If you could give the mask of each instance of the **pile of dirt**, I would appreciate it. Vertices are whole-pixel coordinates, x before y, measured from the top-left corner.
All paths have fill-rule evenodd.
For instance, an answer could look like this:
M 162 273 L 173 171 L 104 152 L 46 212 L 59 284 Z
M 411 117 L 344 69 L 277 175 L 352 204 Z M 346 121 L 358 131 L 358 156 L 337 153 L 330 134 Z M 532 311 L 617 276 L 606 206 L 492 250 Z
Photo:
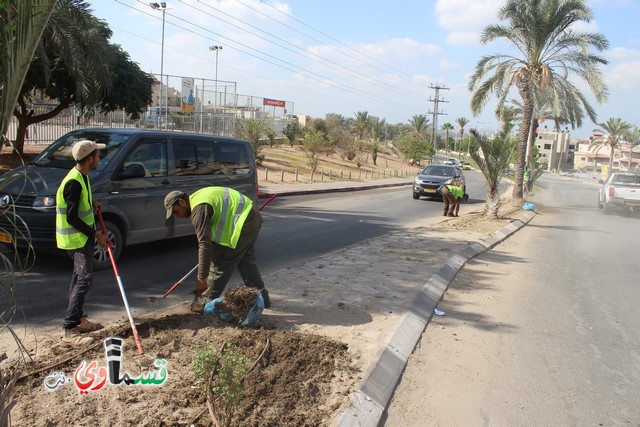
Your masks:
M 245 286 L 239 286 L 229 290 L 224 293 L 224 300 L 217 305 L 220 313 L 224 315 L 226 321 L 232 324 L 237 325 L 241 324 L 247 317 L 250 311 L 256 304 L 256 299 L 258 295 L 258 290 Z
M 230 348 L 247 359 L 250 371 L 242 379 L 242 391 L 230 404 L 231 411 L 226 415 L 219 400 L 212 408 L 222 425 L 328 425 L 337 410 L 348 403 L 348 392 L 353 389 L 357 374 L 352 367 L 347 345 L 318 335 L 261 328 L 240 329 L 217 321 L 208 315 L 171 316 L 143 323 L 138 329 L 145 354 L 140 356 L 125 324 L 101 333 L 97 344 L 90 351 L 70 357 L 71 352 L 60 347 L 54 337 L 43 346 L 51 352 L 38 358 L 43 366 L 29 366 L 30 371 L 42 371 L 18 382 L 14 398 L 18 401 L 12 412 L 13 425 L 79 426 L 83 425 L 100 426 L 123 425 L 155 426 L 178 425 L 210 425 L 212 419 L 207 406 L 206 379 L 197 376 L 192 367 L 197 352 L 202 353 L 212 349 Z M 124 339 L 122 359 L 119 372 L 137 380 L 128 386 L 124 381 L 116 385 L 107 380 L 109 372 L 103 341 L 111 336 L 118 336 Z

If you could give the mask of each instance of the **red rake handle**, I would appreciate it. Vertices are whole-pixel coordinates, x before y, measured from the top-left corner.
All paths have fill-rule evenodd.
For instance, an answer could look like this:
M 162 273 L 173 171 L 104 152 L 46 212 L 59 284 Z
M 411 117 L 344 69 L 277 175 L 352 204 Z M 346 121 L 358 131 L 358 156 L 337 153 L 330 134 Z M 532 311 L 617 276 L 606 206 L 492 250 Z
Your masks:
M 123 284 L 117 268 L 110 244 L 108 244 L 107 249 L 111 263 L 119 288 L 126 311 L 131 327 L 134 339 L 139 355 L 144 355 L 144 351 L 131 313 L 127 297 L 126 296 Z M 97 211 L 103 235 L 107 235 L 107 233 L 101 213 L 101 211 L 98 207 Z

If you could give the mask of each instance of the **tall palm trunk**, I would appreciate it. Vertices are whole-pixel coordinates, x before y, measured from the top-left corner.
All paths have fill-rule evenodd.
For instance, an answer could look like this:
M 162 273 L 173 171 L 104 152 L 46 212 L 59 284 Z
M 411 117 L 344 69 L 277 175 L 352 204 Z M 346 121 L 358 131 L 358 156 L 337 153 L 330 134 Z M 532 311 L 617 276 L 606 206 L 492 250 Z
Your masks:
M 533 113 L 533 98 L 531 90 L 523 90 L 523 111 L 522 120 L 520 128 L 516 161 L 515 178 L 515 183 L 512 195 L 513 199 L 523 199 L 523 184 L 524 172 L 526 161 L 526 154 L 529 134 Z
M 497 188 L 490 188 L 487 193 L 485 205 L 485 215 L 490 218 L 497 219 L 498 217 L 499 210 L 501 203 L 500 197 Z

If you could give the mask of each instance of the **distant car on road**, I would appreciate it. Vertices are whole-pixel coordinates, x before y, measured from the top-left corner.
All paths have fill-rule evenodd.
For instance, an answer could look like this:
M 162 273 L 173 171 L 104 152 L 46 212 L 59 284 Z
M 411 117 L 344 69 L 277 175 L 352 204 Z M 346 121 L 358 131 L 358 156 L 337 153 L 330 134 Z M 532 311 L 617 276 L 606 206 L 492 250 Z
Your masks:
M 451 157 L 449 157 L 444 163 L 445 165 L 449 165 L 458 167 L 462 167 L 462 161 L 461 163 L 458 159 Z
M 457 181 L 466 194 L 466 181 L 461 169 L 455 166 L 449 165 L 443 165 L 433 164 L 428 166 L 416 176 L 412 189 L 414 199 L 418 199 L 422 196 L 429 197 L 442 197 L 441 190 L 441 186 L 452 184 Z
M 605 215 L 610 214 L 613 208 L 628 209 L 634 212 L 640 210 L 640 172 L 613 172 L 603 184 L 598 193 L 598 207 L 604 210 Z

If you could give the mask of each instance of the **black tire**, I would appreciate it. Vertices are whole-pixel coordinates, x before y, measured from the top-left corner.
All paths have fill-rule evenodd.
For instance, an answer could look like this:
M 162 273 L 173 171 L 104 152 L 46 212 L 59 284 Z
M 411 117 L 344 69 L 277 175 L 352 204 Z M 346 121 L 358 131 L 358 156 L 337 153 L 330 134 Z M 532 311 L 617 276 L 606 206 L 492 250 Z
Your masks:
M 611 215 L 612 212 L 611 207 L 608 206 L 610 205 L 605 202 L 603 207 L 604 209 L 604 215 Z
M 600 194 L 598 194 L 598 207 L 599 209 L 603 209 L 604 205 L 603 207 L 603 204 L 600 199 Z
M 420 195 L 416 193 L 413 193 L 413 199 L 418 200 L 420 197 Z
M 111 250 L 115 261 L 118 260 L 122 250 L 123 241 L 121 232 L 117 226 L 113 223 L 108 221 L 104 221 L 104 224 L 107 231 L 107 235 L 111 242 Z M 93 253 L 94 257 L 93 264 L 94 270 L 98 271 L 110 268 L 111 263 L 107 249 L 100 247 L 96 242 Z

